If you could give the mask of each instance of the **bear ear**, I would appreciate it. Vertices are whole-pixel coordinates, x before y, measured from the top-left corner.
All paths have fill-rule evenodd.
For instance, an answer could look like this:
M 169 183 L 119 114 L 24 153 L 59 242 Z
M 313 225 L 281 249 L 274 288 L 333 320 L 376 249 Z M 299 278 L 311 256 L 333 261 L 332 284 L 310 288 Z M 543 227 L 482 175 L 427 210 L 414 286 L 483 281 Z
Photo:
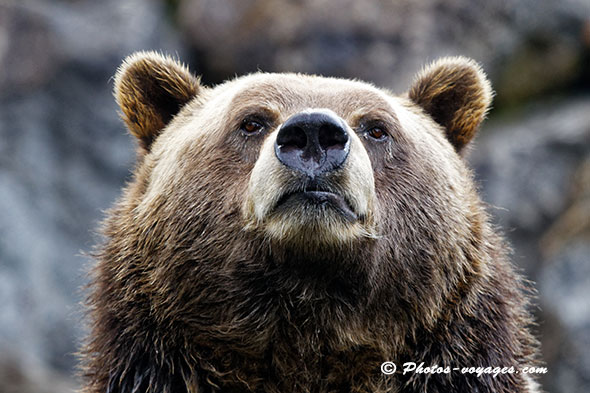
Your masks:
M 138 52 L 126 58 L 118 70 L 115 77 L 114 95 L 122 112 L 122 117 L 131 133 L 138 138 L 141 147 L 145 153 L 149 151 L 152 143 L 167 124 L 180 110 L 187 103 L 199 93 L 201 87 L 199 79 L 190 73 L 186 66 L 173 58 L 154 52 Z
M 441 59 L 426 67 L 418 74 L 408 93 L 409 98 L 418 105 L 445 129 L 447 138 L 459 153 L 466 146 L 476 133 L 490 106 L 493 94 L 490 84 L 480 66 L 473 60 L 462 57 L 452 57 Z

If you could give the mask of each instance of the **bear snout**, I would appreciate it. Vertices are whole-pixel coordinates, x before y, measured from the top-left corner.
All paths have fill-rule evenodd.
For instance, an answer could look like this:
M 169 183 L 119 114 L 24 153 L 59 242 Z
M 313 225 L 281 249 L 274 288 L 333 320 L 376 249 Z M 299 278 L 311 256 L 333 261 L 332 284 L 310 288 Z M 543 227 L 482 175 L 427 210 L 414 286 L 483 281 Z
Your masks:
M 309 110 L 298 113 L 290 117 L 280 128 L 277 135 L 274 148 L 277 159 L 289 169 L 302 173 L 312 179 L 316 177 L 330 172 L 341 167 L 347 159 L 350 149 L 350 139 L 345 122 L 332 111 L 324 109 Z
M 242 210 L 245 230 L 261 230 L 272 239 L 279 240 L 284 244 L 290 243 L 305 244 L 306 249 L 319 248 L 329 245 L 349 243 L 357 239 L 377 238 L 374 175 L 368 154 L 358 135 L 352 131 L 345 121 L 330 109 L 309 109 L 290 116 L 283 124 L 265 139 L 256 162 L 252 170 Z

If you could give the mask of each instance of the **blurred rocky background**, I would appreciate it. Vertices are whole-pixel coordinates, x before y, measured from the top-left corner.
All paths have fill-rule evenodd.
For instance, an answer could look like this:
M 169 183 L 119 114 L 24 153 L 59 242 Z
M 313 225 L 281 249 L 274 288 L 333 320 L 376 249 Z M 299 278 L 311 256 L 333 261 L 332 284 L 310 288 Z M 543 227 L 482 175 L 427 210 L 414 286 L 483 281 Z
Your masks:
M 134 146 L 119 120 L 112 95 L 112 76 L 124 56 L 138 49 L 157 49 L 181 57 L 210 84 L 235 75 L 253 71 L 292 71 L 359 78 L 402 93 L 422 64 L 443 55 L 468 55 L 480 61 L 489 74 L 497 92 L 495 107 L 468 156 L 491 212 L 512 243 L 515 262 L 538 289 L 537 316 L 548 373 L 541 378 L 546 391 L 557 393 L 590 392 L 590 2 L 586 0 L 223 0 L 0 0 L 0 393 L 70 392 L 79 385 L 75 377 L 75 352 L 84 334 L 81 301 L 93 244 L 99 241 L 94 229 L 128 177 L 134 160 Z

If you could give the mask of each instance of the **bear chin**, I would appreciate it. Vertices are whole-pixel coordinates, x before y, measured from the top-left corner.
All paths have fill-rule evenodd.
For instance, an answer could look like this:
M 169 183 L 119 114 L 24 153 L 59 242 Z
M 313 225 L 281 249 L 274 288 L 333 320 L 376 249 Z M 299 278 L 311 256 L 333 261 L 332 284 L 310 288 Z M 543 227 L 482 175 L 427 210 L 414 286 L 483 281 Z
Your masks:
M 365 220 L 358 219 L 355 213 L 348 207 L 335 207 L 333 203 L 342 204 L 342 202 L 317 201 L 318 197 L 324 200 L 325 196 L 319 197 L 315 194 L 310 202 L 310 196 L 293 195 L 269 217 L 263 225 L 264 232 L 270 239 L 281 244 L 285 244 L 311 254 L 333 248 L 339 248 L 353 245 L 359 241 L 378 238 L 374 230 L 367 226 Z M 343 214 L 342 209 L 348 210 Z
M 375 235 L 369 233 L 360 221 L 350 222 L 332 208 L 320 207 L 298 206 L 290 211 L 276 214 L 265 223 L 263 236 L 268 238 L 270 258 L 266 271 L 274 271 L 281 279 L 277 280 L 285 289 L 318 298 L 342 299 L 351 305 L 368 300 L 366 293 L 370 293 L 372 279 L 376 273 L 376 265 L 375 250 L 378 243 Z

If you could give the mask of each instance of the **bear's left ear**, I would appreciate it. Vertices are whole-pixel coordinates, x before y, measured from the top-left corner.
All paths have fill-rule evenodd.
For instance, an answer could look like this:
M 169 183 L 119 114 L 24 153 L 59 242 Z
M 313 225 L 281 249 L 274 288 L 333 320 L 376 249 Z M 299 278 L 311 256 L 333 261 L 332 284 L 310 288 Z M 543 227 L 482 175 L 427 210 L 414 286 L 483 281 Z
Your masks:
M 138 138 L 140 145 L 144 152 L 149 152 L 152 143 L 172 118 L 179 112 L 181 108 L 196 96 L 201 89 L 199 79 L 190 73 L 186 66 L 171 58 L 155 52 L 138 52 L 126 58 L 118 70 L 115 78 L 114 95 L 121 110 L 123 119 L 132 135 Z
M 444 127 L 447 138 L 459 153 L 466 146 L 476 133 L 490 106 L 493 94 L 490 84 L 480 66 L 473 60 L 462 57 L 451 57 L 438 60 L 419 73 L 408 93 L 409 98 L 426 112 L 439 124 Z

